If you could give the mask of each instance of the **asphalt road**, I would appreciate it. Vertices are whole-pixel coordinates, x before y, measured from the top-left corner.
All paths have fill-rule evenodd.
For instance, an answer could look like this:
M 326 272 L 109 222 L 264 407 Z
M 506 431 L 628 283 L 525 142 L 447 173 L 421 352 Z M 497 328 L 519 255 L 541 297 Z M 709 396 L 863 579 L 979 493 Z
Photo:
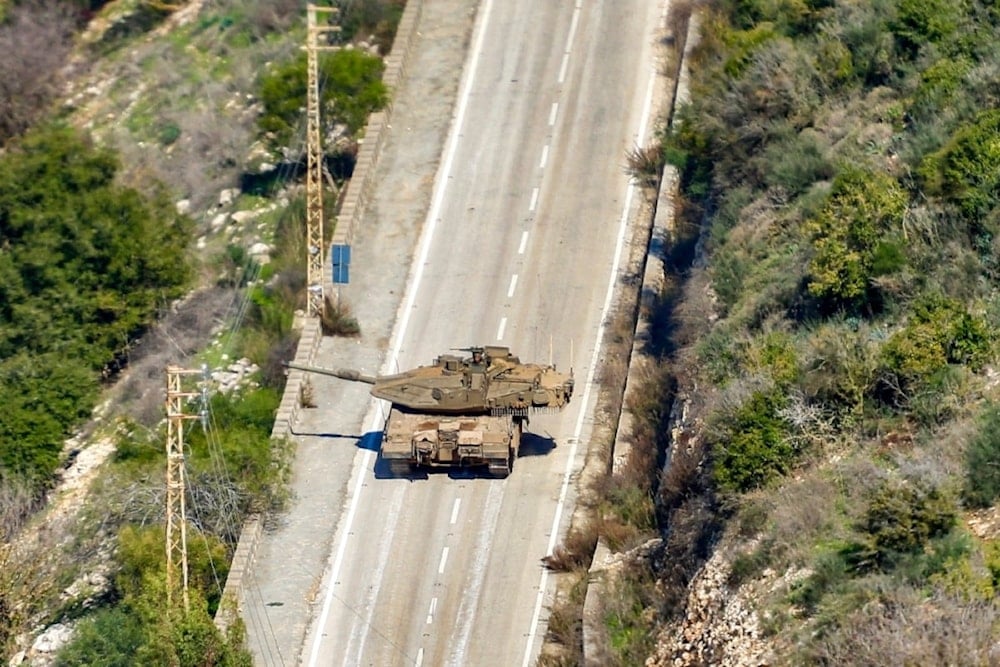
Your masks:
M 630 219 L 638 199 L 624 171 L 625 154 L 648 129 L 654 75 L 653 48 L 665 3 L 640 0 L 541 2 L 534 0 L 481 0 L 471 34 L 456 21 L 453 37 L 465 34 L 469 45 L 461 80 L 437 79 L 443 97 L 457 92 L 443 151 L 430 125 L 395 126 L 379 168 L 390 188 L 375 196 L 371 225 L 362 227 L 349 284 L 341 295 L 354 306 L 366 335 L 354 343 L 324 341 L 321 362 L 391 372 L 426 363 L 450 348 L 481 344 L 507 344 L 526 361 L 552 361 L 575 372 L 578 386 L 571 406 L 560 414 L 534 418 L 510 478 L 497 480 L 462 472 L 435 472 L 399 480 L 387 475 L 375 452 L 386 407 L 367 401 L 365 387 L 317 377 L 320 407 L 301 417 L 295 503 L 284 525 L 262 542 L 246 617 L 252 646 L 259 663 L 323 665 L 531 665 L 541 645 L 553 580 L 539 564 L 565 530 L 576 495 L 574 480 L 588 446 L 595 374 L 601 360 L 601 341 Z M 422 107 L 419 100 L 395 105 L 393 124 L 404 123 Z M 426 40 L 417 47 L 432 58 L 441 45 Z M 410 192 L 404 211 L 388 199 Z M 431 22 L 436 0 L 427 0 L 424 22 Z M 404 224 L 419 211 L 426 212 L 421 224 Z M 427 173 L 432 162 L 438 166 L 432 189 Z

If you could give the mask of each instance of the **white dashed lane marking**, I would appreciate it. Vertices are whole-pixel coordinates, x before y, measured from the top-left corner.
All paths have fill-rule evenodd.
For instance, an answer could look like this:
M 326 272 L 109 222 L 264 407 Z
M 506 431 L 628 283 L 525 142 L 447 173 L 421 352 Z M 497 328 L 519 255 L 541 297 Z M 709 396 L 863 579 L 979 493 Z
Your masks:
M 439 564 L 438 573 L 443 574 L 446 564 L 449 552 L 449 548 L 447 546 L 443 548 Z

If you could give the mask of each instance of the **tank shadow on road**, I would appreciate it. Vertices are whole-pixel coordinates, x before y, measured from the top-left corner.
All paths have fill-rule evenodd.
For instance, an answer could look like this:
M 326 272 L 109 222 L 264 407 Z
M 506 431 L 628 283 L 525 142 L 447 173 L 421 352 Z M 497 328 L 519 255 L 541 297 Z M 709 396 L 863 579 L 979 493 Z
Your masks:
M 519 451 L 519 458 L 530 456 L 543 456 L 548 454 L 555 449 L 556 445 L 555 439 L 547 435 L 541 435 L 536 433 L 524 432 L 521 437 L 521 441 Z

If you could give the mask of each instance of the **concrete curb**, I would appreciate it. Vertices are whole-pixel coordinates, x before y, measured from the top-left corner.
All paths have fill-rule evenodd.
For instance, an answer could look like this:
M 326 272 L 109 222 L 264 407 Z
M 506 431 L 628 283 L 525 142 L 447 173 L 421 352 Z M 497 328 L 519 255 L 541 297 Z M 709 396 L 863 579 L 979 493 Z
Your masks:
M 679 193 L 679 175 L 675 167 L 666 165 L 660 182 L 655 212 L 647 241 L 648 249 L 642 280 L 639 311 L 634 332 L 623 402 L 613 442 L 611 468 L 612 474 L 618 472 L 628 459 L 631 444 L 622 436 L 632 432 L 634 417 L 628 406 L 637 384 L 646 376 L 645 370 L 652 364 L 652 360 L 641 352 L 641 348 L 649 335 L 651 307 L 662 289 L 664 278 L 663 248 L 673 223 L 676 198 Z M 606 571 L 614 560 L 614 555 L 603 539 L 599 538 L 588 574 L 588 582 L 583 609 L 582 629 L 583 641 L 583 664 L 587 667 L 599 667 L 608 663 L 606 630 L 604 626 L 603 601 L 607 582 Z M 689 97 L 687 64 L 691 49 L 696 42 L 698 29 L 697 14 L 693 14 L 688 25 L 681 66 L 668 99 L 669 112 L 671 117 L 676 106 L 687 102 Z
M 365 129 L 364 137 L 353 174 L 342 202 L 332 244 L 350 244 L 373 188 L 376 163 L 388 133 L 392 103 L 391 99 L 386 109 L 371 115 Z M 226 581 L 218 611 L 214 620 L 217 628 L 225 635 L 234 621 L 242 615 L 246 583 L 252 579 L 252 570 L 257 549 L 263 530 L 261 518 L 255 515 L 249 518 L 243 528 Z M 399 24 L 392 49 L 386 60 L 383 80 L 391 92 L 398 87 L 403 77 L 418 34 L 417 29 L 423 6 L 423 0 L 408 0 Z M 305 375 L 303 371 L 290 370 L 281 402 L 276 413 L 271 435 L 271 440 L 290 437 L 301 406 L 301 393 Z M 294 361 L 298 364 L 311 365 L 319 347 L 323 335 L 319 321 L 301 318 L 296 322 L 301 334 Z M 332 294 L 332 266 L 328 256 L 323 268 L 327 294 Z
M 238 616 L 242 616 L 243 602 L 245 598 L 245 582 L 250 580 L 255 556 L 262 532 L 262 521 L 258 515 L 252 515 L 244 524 L 226 581 L 219 607 L 214 620 L 216 626 L 224 635 Z M 271 434 L 271 440 L 291 437 L 291 430 L 301 406 L 301 390 L 306 374 L 299 370 L 290 370 L 284 392 L 276 414 Z M 312 363 L 321 341 L 322 336 L 319 321 L 301 318 L 296 323 L 301 333 L 294 361 L 298 364 L 308 365 Z

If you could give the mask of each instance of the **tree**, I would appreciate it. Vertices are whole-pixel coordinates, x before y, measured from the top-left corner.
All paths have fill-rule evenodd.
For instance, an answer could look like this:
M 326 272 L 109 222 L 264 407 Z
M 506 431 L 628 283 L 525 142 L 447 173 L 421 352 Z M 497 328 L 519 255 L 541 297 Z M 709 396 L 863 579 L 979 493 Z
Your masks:
M 91 411 L 102 371 L 108 372 L 127 352 L 129 346 L 151 323 L 165 300 L 182 295 L 191 273 L 186 256 L 191 222 L 178 214 L 162 192 L 150 198 L 114 182 L 120 165 L 112 152 L 94 148 L 84 137 L 66 127 L 50 126 L 26 133 L 0 160 L 0 398 L 7 411 L 0 425 L 0 466 L 41 483 L 57 464 L 63 440 L 72 426 Z

